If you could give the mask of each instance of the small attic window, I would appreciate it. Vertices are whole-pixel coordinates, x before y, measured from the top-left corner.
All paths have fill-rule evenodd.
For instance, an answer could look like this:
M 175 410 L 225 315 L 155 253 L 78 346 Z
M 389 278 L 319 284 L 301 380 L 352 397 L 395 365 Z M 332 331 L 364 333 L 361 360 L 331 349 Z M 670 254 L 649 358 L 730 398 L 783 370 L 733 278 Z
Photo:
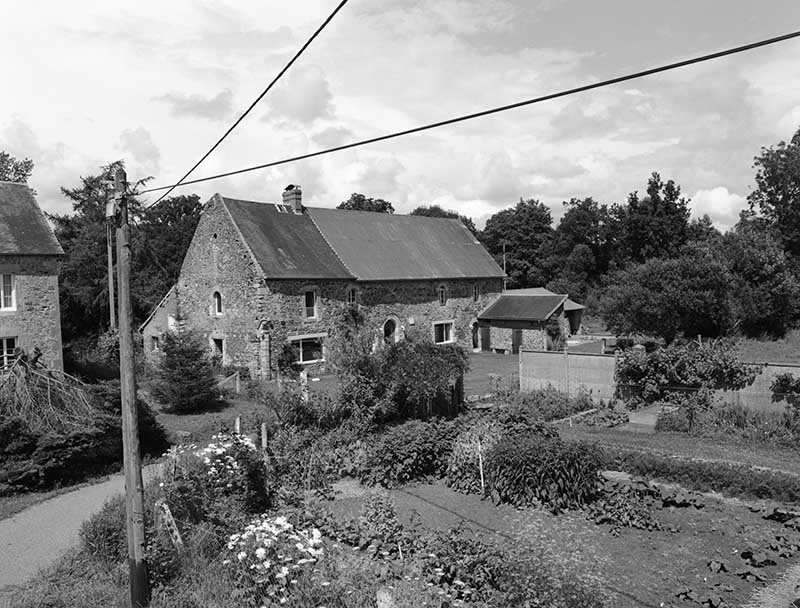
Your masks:
M 440 306 L 445 306 L 447 302 L 447 291 L 446 286 L 442 284 L 438 286 L 437 290 L 438 300 Z
M 220 292 L 214 292 L 213 297 L 213 303 L 214 311 L 215 315 L 219 316 L 223 314 L 222 298 Z

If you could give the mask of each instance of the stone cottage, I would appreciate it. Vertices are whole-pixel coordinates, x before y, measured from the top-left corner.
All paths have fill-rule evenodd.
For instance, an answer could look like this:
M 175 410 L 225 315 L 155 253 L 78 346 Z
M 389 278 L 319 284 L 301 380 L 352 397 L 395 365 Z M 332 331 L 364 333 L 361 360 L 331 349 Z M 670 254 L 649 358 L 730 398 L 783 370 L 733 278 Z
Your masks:
M 0 181 L 0 366 L 5 366 L 13 360 L 15 349 L 19 348 L 31 355 L 36 347 L 42 352 L 40 362 L 51 368 L 63 370 L 58 278 L 59 260 L 64 253 L 36 201 L 32 190 L 25 184 Z
M 574 302 L 565 294 L 556 294 L 544 288 L 531 288 L 506 290 L 478 315 L 479 331 L 483 350 L 517 354 L 521 348 L 532 350 L 553 350 L 556 346 L 557 336 L 566 337 L 580 332 L 582 318 L 584 307 Z
M 501 292 L 504 272 L 460 220 L 305 207 L 300 187 L 291 186 L 283 193 L 282 204 L 236 200 L 216 194 L 205 204 L 194 238 L 187 252 L 176 286 L 141 328 L 148 356 L 158 355 L 162 333 L 177 322 L 199 331 L 208 340 L 209 350 L 225 364 L 249 368 L 252 375 L 268 379 L 275 373 L 278 355 L 287 342 L 294 346 L 300 363 L 313 368 L 325 367 L 326 344 L 335 314 L 344 306 L 359 306 L 374 333 L 376 346 L 385 341 L 392 342 L 413 334 L 440 344 L 453 343 L 472 348 L 478 328 L 478 314 Z

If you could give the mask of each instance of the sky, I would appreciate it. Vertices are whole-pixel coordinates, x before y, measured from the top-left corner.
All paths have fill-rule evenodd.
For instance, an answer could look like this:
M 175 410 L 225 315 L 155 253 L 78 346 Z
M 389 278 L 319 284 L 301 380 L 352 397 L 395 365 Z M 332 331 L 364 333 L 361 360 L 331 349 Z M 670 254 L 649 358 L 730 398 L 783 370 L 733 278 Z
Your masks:
M 375 145 L 182 188 L 174 193 L 198 193 L 204 201 L 216 192 L 248 200 L 278 202 L 286 184 L 302 184 L 305 204 L 332 208 L 355 192 L 391 201 L 399 214 L 433 203 L 472 216 L 480 227 L 490 215 L 523 199 L 536 198 L 549 206 L 556 221 L 563 213 L 563 201 L 591 196 L 602 203 L 623 203 L 631 190 L 643 191 L 653 170 L 681 185 L 694 215 L 708 214 L 723 231 L 735 223 L 754 184 L 753 160 L 762 148 L 791 138 L 800 124 L 800 38 L 750 52 Z M 534 97 L 800 29 L 800 3 L 795 0 L 603 0 L 351 0 L 274 88 L 192 177 L 199 177 L 276 160 Z M 149 187 L 176 182 L 242 113 L 339 2 L 332 0 L 193 1 L 189 0 L 118 2 L 35 0 L 0 0 L 0 56 L 6 57 L 0 101 L 0 150 L 35 161 L 31 182 L 45 211 L 66 214 L 72 207 L 59 188 L 79 186 L 81 176 L 97 174 L 100 166 L 124 158 L 130 181 L 152 176 Z

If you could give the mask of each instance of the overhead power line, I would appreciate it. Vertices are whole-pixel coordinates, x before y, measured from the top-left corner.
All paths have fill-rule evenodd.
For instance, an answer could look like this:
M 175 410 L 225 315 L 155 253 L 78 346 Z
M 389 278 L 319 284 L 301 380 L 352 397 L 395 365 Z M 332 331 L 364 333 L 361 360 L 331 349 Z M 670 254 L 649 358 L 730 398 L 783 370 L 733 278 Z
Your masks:
M 180 180 L 173 185 L 152 204 L 154 205 L 170 194 L 173 189 L 183 184 L 186 179 L 213 152 L 241 122 L 282 77 L 285 73 L 303 53 L 343 7 L 349 0 L 341 0 L 339 4 L 276 76 L 244 112 L 227 130 L 219 139 L 186 173 Z
M 175 188 L 179 185 L 191 185 L 294 162 L 409 135 L 510 110 L 615 84 L 712 60 L 789 40 L 800 36 L 800 31 L 795 31 L 790 33 L 713 53 L 625 75 L 612 78 L 518 102 L 400 131 L 293 157 L 196 179 L 168 186 L 156 187 L 140 191 L 140 194 Z

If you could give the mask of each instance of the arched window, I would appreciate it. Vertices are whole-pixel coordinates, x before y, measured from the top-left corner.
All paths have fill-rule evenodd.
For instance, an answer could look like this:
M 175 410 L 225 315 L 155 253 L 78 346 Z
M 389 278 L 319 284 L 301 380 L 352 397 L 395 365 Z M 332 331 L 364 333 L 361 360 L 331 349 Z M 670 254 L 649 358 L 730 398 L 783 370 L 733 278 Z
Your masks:
M 397 342 L 397 325 L 394 319 L 387 319 L 383 327 L 383 331 L 384 341 L 390 344 Z
M 222 298 L 220 292 L 214 292 L 213 299 L 214 313 L 218 316 L 223 314 Z
M 447 302 L 447 291 L 446 286 L 442 284 L 437 289 L 439 305 L 441 306 L 445 306 Z

